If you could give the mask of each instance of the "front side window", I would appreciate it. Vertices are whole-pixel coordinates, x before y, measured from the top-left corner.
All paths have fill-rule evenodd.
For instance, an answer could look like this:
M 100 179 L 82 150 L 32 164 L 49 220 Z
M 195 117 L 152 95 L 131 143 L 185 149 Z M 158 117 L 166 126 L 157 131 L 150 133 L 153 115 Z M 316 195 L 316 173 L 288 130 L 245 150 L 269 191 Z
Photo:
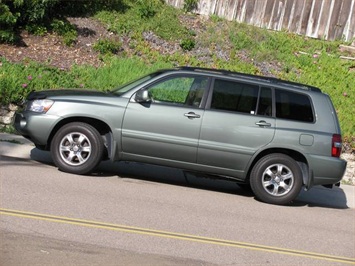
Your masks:
M 225 110 L 246 113 L 251 114 L 255 114 L 256 110 L 258 95 L 259 87 L 255 85 L 248 84 L 226 80 L 222 80 L 216 79 L 214 85 L 211 105 L 211 109 Z
M 276 104 L 276 118 L 288 119 L 303 122 L 314 122 L 314 117 L 313 113 L 312 106 L 310 99 L 307 95 L 299 93 L 290 92 L 290 91 L 279 90 L 275 90 Z
M 154 103 L 159 103 L 172 104 L 185 105 L 199 107 L 202 101 L 203 96 L 208 84 L 208 77 L 180 76 L 168 79 L 155 84 L 147 89 Z

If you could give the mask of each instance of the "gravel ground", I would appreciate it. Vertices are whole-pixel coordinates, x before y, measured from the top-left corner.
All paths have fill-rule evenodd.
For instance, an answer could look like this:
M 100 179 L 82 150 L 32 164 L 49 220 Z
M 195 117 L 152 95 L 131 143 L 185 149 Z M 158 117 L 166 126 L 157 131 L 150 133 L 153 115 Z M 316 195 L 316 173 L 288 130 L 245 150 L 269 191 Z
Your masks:
M 346 172 L 343 178 L 342 183 L 350 185 L 355 185 L 355 155 L 351 153 L 343 153 L 342 156 L 343 159 L 347 160 L 348 163 L 347 166 Z

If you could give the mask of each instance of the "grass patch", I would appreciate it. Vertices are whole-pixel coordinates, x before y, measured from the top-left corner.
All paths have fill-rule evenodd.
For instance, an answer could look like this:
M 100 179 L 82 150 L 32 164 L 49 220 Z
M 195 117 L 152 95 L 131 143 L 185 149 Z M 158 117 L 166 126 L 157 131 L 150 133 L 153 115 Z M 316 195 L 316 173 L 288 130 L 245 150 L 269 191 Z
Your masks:
M 154 0 L 148 1 L 144 0 L 137 3 L 130 1 L 125 1 L 126 8 L 123 12 L 117 11 L 102 11 L 97 13 L 95 17 L 105 24 L 107 24 L 110 31 L 120 34 L 129 34 L 135 38 L 141 38 L 141 33 L 145 31 L 153 31 L 160 37 L 167 40 L 179 40 L 187 37 L 192 34 L 186 27 L 182 26 L 179 20 L 178 15 L 182 13 L 182 11 L 176 9 L 171 6 L 165 4 L 158 0 Z
M 161 61 L 156 62 L 148 67 L 144 61 L 137 57 L 127 58 L 105 57 L 105 67 L 97 68 L 90 66 L 75 66 L 70 70 L 65 70 L 47 66 L 32 62 L 25 64 L 18 64 L 10 63 L 3 59 L 0 71 L 0 78 L 2 82 L 0 84 L 0 103 L 4 104 L 12 102 L 21 102 L 31 90 L 59 89 L 62 88 L 90 88 L 100 90 L 109 90 L 136 78 L 162 68 L 172 67 L 172 64 Z
M 18 133 L 14 127 L 13 125 L 5 125 L 7 126 L 3 125 L 5 126 L 0 126 L 0 132 L 4 133 L 13 134 L 18 134 Z
M 340 41 L 331 41 L 319 40 L 286 32 L 276 32 L 247 25 L 242 23 L 230 22 L 212 17 L 207 24 L 207 29 L 201 39 L 197 39 L 197 43 L 204 46 L 220 46 L 224 48 L 231 47 L 230 57 L 230 61 L 217 60 L 216 66 L 220 68 L 254 74 L 260 74 L 256 63 L 270 63 L 275 66 L 273 73 L 278 77 L 284 79 L 311 85 L 321 88 L 323 92 L 329 94 L 336 109 L 345 140 L 354 139 L 349 137 L 354 136 L 355 128 L 355 118 L 352 111 L 355 105 L 355 76 L 354 71 L 355 65 L 355 61 L 346 61 L 339 58 L 339 47 Z M 238 60 L 237 57 L 241 52 L 247 56 L 244 60 Z M 355 142 L 351 141 L 353 148 L 355 148 Z
M 9 140 L 5 139 L 0 139 L 0 142 L 6 142 L 14 144 L 18 144 L 22 145 L 23 143 L 19 141 L 13 139 Z

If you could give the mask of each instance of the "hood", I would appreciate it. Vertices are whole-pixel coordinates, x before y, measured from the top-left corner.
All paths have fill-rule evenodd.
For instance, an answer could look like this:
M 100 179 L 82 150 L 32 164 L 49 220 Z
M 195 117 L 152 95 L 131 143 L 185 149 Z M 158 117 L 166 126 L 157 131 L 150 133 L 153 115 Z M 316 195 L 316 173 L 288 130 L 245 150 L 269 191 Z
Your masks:
M 60 90 L 53 90 L 37 91 L 33 91 L 28 95 L 27 100 L 44 99 L 55 96 L 103 96 L 108 95 L 104 92 L 92 90 L 74 89 L 62 89 Z

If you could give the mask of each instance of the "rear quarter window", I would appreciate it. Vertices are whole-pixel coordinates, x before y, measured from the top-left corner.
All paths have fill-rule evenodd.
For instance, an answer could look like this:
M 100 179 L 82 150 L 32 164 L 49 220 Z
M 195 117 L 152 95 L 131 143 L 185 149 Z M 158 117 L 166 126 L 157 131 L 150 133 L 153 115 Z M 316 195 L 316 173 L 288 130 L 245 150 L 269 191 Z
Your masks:
M 314 122 L 314 116 L 313 112 L 312 103 L 310 97 L 305 94 L 282 90 L 277 89 L 275 90 L 276 110 L 276 117 L 279 118 L 286 119 L 303 122 L 307 122 L 311 123 Z

